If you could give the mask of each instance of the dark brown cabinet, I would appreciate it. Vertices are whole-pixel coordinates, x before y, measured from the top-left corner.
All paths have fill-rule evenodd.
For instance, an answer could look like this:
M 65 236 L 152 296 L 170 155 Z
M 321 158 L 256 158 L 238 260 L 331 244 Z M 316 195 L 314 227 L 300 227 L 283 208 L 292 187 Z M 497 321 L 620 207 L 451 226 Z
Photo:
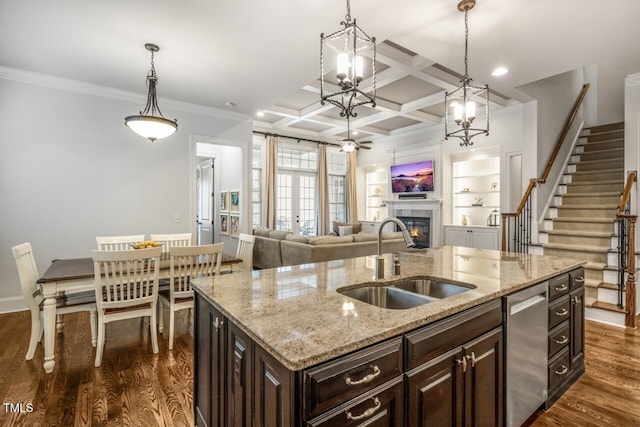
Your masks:
M 584 372 L 584 325 L 585 321 L 584 314 L 585 310 L 584 297 L 584 268 L 578 268 L 568 273 L 549 279 L 549 340 L 548 397 L 545 405 L 546 409 L 550 408 L 553 404 Z
M 296 422 L 299 416 L 297 409 L 296 380 L 296 373 L 288 370 L 263 349 L 256 345 L 254 351 L 253 387 L 254 391 L 253 405 L 254 409 L 254 426 L 261 427 L 292 427 L 301 424 Z
M 407 391 L 407 425 L 419 427 L 426 426 L 503 426 L 503 333 L 501 323 L 501 306 L 499 302 L 493 302 L 473 309 L 417 331 L 407 334 L 408 354 L 415 360 L 422 360 L 421 353 L 429 354 L 429 360 L 408 371 L 406 375 Z M 474 337 L 465 343 L 461 338 L 468 337 L 470 329 Z M 435 348 L 440 349 L 440 354 L 433 354 Z M 485 328 L 478 328 L 478 324 L 482 324 Z
M 247 336 L 234 325 L 230 323 L 227 326 L 227 351 L 226 360 L 228 364 L 227 375 L 227 384 L 226 391 L 228 404 L 227 425 L 230 427 L 251 425 L 252 414 L 251 393 L 252 348 L 252 342 Z
M 225 356 L 224 352 L 226 348 L 225 341 L 226 320 L 221 313 L 212 307 L 210 303 L 202 298 L 196 298 L 195 309 L 195 318 L 194 333 L 196 345 L 196 351 L 194 351 L 194 363 L 196 375 L 194 377 L 194 407 L 196 424 L 201 427 L 216 426 L 224 426 L 225 416 Z

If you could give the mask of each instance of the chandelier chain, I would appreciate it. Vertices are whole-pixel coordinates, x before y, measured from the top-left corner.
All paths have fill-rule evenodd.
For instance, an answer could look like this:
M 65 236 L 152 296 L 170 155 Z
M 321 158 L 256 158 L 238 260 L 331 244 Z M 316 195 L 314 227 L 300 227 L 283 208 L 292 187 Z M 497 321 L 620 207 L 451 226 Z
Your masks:
M 345 17 L 347 23 L 349 23 L 351 20 L 351 13 L 350 4 L 350 0 L 348 0 L 346 1 L 347 5 L 347 13 Z
M 468 26 L 468 9 L 466 9 L 465 12 L 465 53 L 464 62 L 465 72 L 464 76 L 465 80 L 469 80 L 468 71 L 468 33 L 469 35 Z

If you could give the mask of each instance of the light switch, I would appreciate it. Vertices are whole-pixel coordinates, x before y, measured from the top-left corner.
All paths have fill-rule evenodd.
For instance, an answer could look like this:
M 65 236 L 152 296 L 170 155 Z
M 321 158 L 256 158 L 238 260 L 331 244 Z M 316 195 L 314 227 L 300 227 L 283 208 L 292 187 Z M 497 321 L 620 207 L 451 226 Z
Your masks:
M 182 219 L 182 217 L 180 213 L 176 213 L 175 215 L 174 213 L 174 222 L 177 223 L 181 223 Z

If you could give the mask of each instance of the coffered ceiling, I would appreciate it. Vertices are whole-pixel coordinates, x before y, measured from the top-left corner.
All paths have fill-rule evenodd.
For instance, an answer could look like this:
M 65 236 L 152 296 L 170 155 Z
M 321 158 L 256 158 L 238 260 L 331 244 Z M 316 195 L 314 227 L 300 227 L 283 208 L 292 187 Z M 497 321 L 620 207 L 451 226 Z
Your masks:
M 319 105 L 319 33 L 337 30 L 347 10 L 345 0 L 230 0 L 136 0 L 87 1 L 69 0 L 0 0 L 0 75 L 5 76 L 17 70 L 78 81 L 139 95 L 144 100 L 146 75 L 150 58 L 143 45 L 148 41 L 161 46 L 155 59 L 160 103 L 170 100 L 250 119 L 261 109 L 266 114 L 255 122 L 261 129 L 338 140 L 345 137 L 346 122 L 338 116 L 335 108 Z M 527 99 L 518 88 L 529 83 L 590 64 L 607 62 L 624 75 L 640 72 L 640 57 L 638 53 L 640 0 L 603 1 L 599 0 L 479 0 L 469 15 L 469 69 L 474 82 L 492 87 L 492 110 Z M 378 40 L 378 104 L 375 110 L 361 107 L 352 127 L 361 131 L 360 137 L 375 140 L 440 124 L 443 110 L 444 91 L 458 84 L 459 74 L 463 72 L 464 16 L 456 8 L 458 0 L 351 0 L 351 13 L 361 27 Z M 498 78 L 490 74 L 499 65 L 509 68 L 509 74 Z

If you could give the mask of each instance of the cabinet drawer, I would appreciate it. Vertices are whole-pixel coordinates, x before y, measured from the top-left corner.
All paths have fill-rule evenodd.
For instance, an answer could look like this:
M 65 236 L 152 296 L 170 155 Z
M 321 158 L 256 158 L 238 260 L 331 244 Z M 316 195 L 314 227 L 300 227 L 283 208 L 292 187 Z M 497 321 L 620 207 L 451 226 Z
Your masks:
M 563 383 L 565 379 L 569 376 L 571 367 L 570 364 L 570 357 L 569 348 L 566 347 L 558 353 L 549 363 L 548 377 L 549 379 L 549 394 L 552 394 L 555 389 Z
M 433 325 L 429 325 L 405 335 L 406 339 L 405 349 L 406 359 L 406 369 L 412 369 L 446 352 L 451 349 L 479 336 L 488 331 L 502 324 L 502 312 L 501 299 L 496 300 L 468 310 L 462 313 L 451 316 Z
M 308 420 L 335 406 L 371 389 L 393 378 L 402 374 L 402 337 L 393 339 L 353 353 L 304 371 L 303 375 L 304 409 L 304 417 Z
M 569 319 L 570 315 L 570 299 L 569 295 L 566 295 L 554 301 L 549 304 L 549 314 L 548 325 L 550 329 L 554 327 L 565 320 Z
M 342 427 L 355 425 L 380 426 L 401 426 L 403 422 L 403 387 L 402 376 L 384 384 L 371 391 L 344 404 L 326 414 L 320 416 L 313 420 L 306 423 L 307 427 Z
M 570 289 L 573 290 L 582 286 L 584 286 L 585 282 L 585 275 L 584 268 L 579 268 L 574 270 L 569 273 Z
M 551 278 L 549 281 L 549 301 L 553 300 L 569 292 L 569 274 L 564 274 L 559 276 Z
M 550 358 L 557 353 L 562 348 L 569 344 L 570 340 L 570 324 L 568 320 L 561 323 L 549 332 L 548 341 L 548 352 Z

